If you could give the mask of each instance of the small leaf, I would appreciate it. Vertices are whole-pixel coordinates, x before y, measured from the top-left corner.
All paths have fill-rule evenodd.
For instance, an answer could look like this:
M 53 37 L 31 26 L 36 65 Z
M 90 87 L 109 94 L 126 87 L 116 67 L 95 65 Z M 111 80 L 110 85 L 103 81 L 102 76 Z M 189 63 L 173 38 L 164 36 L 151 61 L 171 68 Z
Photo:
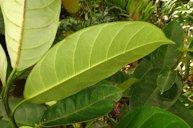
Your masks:
M 10 58 L 12 67 L 18 71 L 21 71 L 35 64 L 47 51 L 51 46 L 54 40 L 58 26 L 59 22 L 59 18 L 61 7 L 61 0 L 1 0 L 1 7 L 3 15 L 5 26 L 5 30 L 6 44 Z
M 7 59 L 4 51 L 1 45 L 0 46 L 0 79 L 4 87 L 6 85 L 6 81 L 7 67 Z
M 172 87 L 175 82 L 177 75 L 177 73 L 175 71 L 171 70 L 163 70 L 165 71 L 161 71 L 158 76 L 157 79 L 157 85 L 161 92 L 162 95 L 163 93 L 164 92 L 168 90 Z
M 84 122 L 93 119 L 103 116 L 107 114 L 112 110 L 113 104 L 113 103 L 117 101 L 121 98 L 122 94 L 122 91 L 118 88 L 117 87 L 105 84 L 101 84 L 91 88 L 89 88 L 78 93 L 61 101 L 54 105 L 49 108 L 48 109 L 44 114 L 41 121 L 41 125 L 45 127 L 47 126 L 66 125 L 67 125 L 79 122 Z
M 64 9 L 68 12 L 72 14 L 77 13 L 79 8 L 79 0 L 62 0 L 62 2 Z
M 147 55 L 160 46 L 166 44 L 172 44 L 173 42 L 167 39 L 161 30 L 155 26 L 151 24 L 144 22 L 117 22 L 113 23 L 109 23 L 97 25 L 89 28 L 84 29 L 69 36 L 53 47 L 44 57 L 33 69 L 28 78 L 26 82 L 24 93 L 24 97 L 34 103 L 42 103 L 54 100 L 59 100 L 65 98 L 93 85 L 102 80 L 112 75 L 123 67 L 127 64 L 137 60 Z
M 145 107 L 141 107 L 129 113 L 128 114 L 124 119 L 122 119 L 116 128 L 191 128 L 186 122 L 177 116 L 171 113 L 155 107 L 151 107 L 143 106 Z

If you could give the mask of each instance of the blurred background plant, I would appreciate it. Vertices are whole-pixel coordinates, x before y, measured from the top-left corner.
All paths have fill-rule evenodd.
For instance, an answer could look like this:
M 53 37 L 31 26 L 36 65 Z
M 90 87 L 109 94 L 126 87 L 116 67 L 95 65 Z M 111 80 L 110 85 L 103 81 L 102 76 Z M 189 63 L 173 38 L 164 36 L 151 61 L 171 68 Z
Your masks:
M 98 0 L 79 0 L 79 11 L 75 14 L 71 14 L 62 9 L 61 20 L 55 43 L 56 42 L 57 42 L 65 37 L 71 33 L 86 27 L 102 23 L 117 21 L 134 21 L 132 20 L 148 21 L 151 16 L 155 10 L 155 1 L 149 0 Z

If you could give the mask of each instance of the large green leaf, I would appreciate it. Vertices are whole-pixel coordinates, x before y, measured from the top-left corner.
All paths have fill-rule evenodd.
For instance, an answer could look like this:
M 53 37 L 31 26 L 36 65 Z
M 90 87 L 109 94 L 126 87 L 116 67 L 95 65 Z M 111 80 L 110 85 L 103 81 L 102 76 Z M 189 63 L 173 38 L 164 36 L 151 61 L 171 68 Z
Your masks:
M 74 94 L 100 81 L 105 78 L 109 77 L 120 69 L 125 65 L 141 58 L 148 54 L 160 46 L 166 44 L 171 44 L 173 41 L 168 40 L 165 36 L 160 29 L 148 23 L 142 22 L 117 22 L 113 23 L 108 23 L 94 26 L 83 30 L 73 34 L 62 41 L 53 47 L 44 57 L 33 69 L 27 80 L 24 92 L 24 97 L 32 102 L 37 103 L 42 103 L 48 101 L 54 100 L 58 100 L 69 96 Z
M 55 36 L 59 22 L 59 17 L 61 5 L 61 1 L 59 0 L 2 0 L 1 3 L 1 7 L 4 18 L 5 28 L 5 32 L 7 47 L 11 61 L 11 64 L 13 68 L 18 70 L 19 71 L 23 70 L 31 66 L 37 62 L 51 46 L 55 37 Z
M 61 101 L 49 108 L 48 109 L 44 114 L 41 121 L 41 125 L 46 127 L 47 126 L 66 125 L 75 123 L 80 122 L 84 122 L 107 114 L 112 110 L 113 104 L 113 103 L 117 101 L 121 98 L 122 94 L 122 90 L 114 86 L 106 84 L 100 84 L 92 88 L 89 88 L 78 93 Z
M 149 107 L 145 106 L 137 109 L 129 113 L 128 114 L 124 119 L 122 119 L 116 128 L 191 128 L 185 121 L 173 114 L 155 107 Z
M 1 45 L 0 46 L 0 79 L 3 85 L 5 86 L 6 82 L 7 67 L 7 59 L 4 51 Z

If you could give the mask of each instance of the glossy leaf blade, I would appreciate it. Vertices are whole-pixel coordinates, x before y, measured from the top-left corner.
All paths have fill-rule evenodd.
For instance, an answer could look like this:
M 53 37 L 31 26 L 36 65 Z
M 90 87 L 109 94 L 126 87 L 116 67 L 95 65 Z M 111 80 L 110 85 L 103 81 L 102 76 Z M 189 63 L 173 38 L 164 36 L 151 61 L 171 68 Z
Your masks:
M 155 107 L 149 107 L 145 106 L 137 109 L 131 112 L 123 119 L 121 121 L 116 128 L 191 128 L 186 122 L 177 116 L 173 114 Z
M 7 59 L 4 51 L 1 45 L 0 46 L 0 79 L 3 85 L 4 87 L 6 83 L 7 66 Z
M 24 97 L 32 102 L 37 103 L 41 103 L 49 101 L 62 99 L 72 95 L 110 76 L 127 64 L 137 60 L 143 57 L 151 52 L 160 46 L 166 44 L 171 44 L 172 42 L 165 37 L 161 30 L 154 26 L 148 23 L 142 22 L 117 22 L 113 23 L 108 23 L 94 26 L 83 30 L 73 34 L 62 41 L 53 47 L 46 55 L 33 69 L 27 80 L 24 92 Z
M 5 30 L 6 42 L 9 55 L 11 60 L 11 64 L 13 68 L 18 70 L 19 71 L 23 70 L 31 66 L 37 62 L 45 53 L 50 47 L 52 45 L 57 29 L 59 22 L 60 9 L 61 5 L 61 1 L 59 0 L 2 0 L 1 3 L 1 7 L 4 19 L 5 26 Z
M 114 102 L 118 101 L 121 98 L 122 94 L 122 90 L 114 86 L 106 84 L 101 84 L 91 88 L 89 88 L 78 93 L 61 101 L 54 105 L 45 112 L 43 116 L 41 121 L 41 125 L 46 127 L 46 126 L 67 125 L 79 122 L 83 122 L 100 117 L 105 115 L 109 113 L 112 109 Z

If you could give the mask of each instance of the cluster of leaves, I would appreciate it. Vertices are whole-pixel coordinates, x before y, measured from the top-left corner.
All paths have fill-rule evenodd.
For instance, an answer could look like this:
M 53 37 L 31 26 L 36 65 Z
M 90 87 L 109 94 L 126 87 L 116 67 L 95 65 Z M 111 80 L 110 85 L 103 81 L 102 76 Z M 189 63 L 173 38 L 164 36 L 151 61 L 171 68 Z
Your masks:
M 4 128 L 16 128 L 20 126 L 21 128 L 62 127 L 71 127 L 78 128 L 82 127 L 91 128 L 123 128 L 127 127 L 136 128 L 161 128 L 165 127 L 172 128 L 188 128 L 193 127 L 192 118 L 192 104 L 189 97 L 182 95 L 182 91 L 184 87 L 184 81 L 181 77 L 189 77 L 192 47 L 193 46 L 184 44 L 184 32 L 179 22 L 173 21 L 168 24 L 164 24 L 163 32 L 155 26 L 145 22 L 131 22 L 126 21 L 101 24 L 100 23 L 123 20 L 123 16 L 127 20 L 148 20 L 155 9 L 151 7 L 156 2 L 142 0 L 137 2 L 133 0 L 108 0 L 104 2 L 99 0 L 85 1 L 81 1 L 80 11 L 77 12 L 78 1 L 74 0 L 68 1 L 62 0 L 63 6 L 68 12 L 73 13 L 72 17 L 68 14 L 64 13 L 60 14 L 61 2 L 58 0 L 32 1 L 24 2 L 20 1 L 19 4 L 10 0 L 1 0 L 0 2 L 5 24 L 5 31 L 0 32 L 5 35 L 7 48 L 0 46 L 0 76 L 2 84 L 0 103 L 0 125 Z M 21 87 L 21 95 L 13 97 L 11 91 L 17 89 L 14 85 L 20 78 L 25 79 L 23 83 L 24 91 Z M 133 73 L 124 68 L 120 71 L 121 67 L 140 59 L 139 65 L 135 66 Z M 57 37 L 55 40 L 56 45 L 49 49 L 53 43 L 58 27 L 59 19 L 59 15 L 66 18 L 61 21 Z M 180 72 L 181 64 L 186 64 L 186 72 Z M 11 74 L 9 71 L 9 62 L 11 65 Z M 15 8 L 9 10 L 7 6 Z M 3 21 L 0 27 L 4 28 Z M 20 33 L 15 35 L 14 31 Z M 7 49 L 7 54 L 3 51 Z M 37 20 L 42 22 L 33 22 Z M 46 13 L 47 18 L 44 18 Z M 92 25 L 96 26 L 88 27 Z

